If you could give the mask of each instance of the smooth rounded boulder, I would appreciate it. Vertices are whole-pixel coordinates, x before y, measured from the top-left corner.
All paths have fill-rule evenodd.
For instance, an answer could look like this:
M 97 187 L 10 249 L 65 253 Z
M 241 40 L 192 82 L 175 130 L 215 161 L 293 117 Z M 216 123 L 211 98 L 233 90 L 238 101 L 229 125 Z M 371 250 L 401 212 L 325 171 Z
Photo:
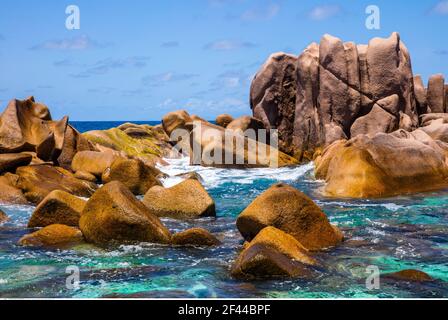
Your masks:
M 292 236 L 274 227 L 266 227 L 258 233 L 258 234 L 250 243 L 245 245 L 244 249 L 234 263 L 231 269 L 232 277 L 244 279 L 274 277 L 307 277 L 311 274 L 309 267 L 318 265 L 317 261 L 309 255 L 308 250 Z
M 402 130 L 389 134 L 380 133 L 373 136 L 361 135 L 348 141 L 339 141 L 328 147 L 315 161 L 315 178 L 326 180 L 326 184 L 323 190 L 326 196 L 342 198 L 371 198 L 386 197 L 403 194 L 436 190 L 448 186 L 448 167 L 446 161 L 447 145 L 440 141 L 434 140 L 421 128 L 410 133 Z
M 118 154 L 111 152 L 82 151 L 76 154 L 73 159 L 72 164 L 72 171 L 76 172 L 80 171 L 87 172 L 96 176 L 100 178 L 104 171 L 111 166 L 114 161 L 118 158 Z
M 262 194 L 255 199 L 237 218 L 237 228 L 246 240 L 251 240 L 263 229 L 269 226 L 272 226 L 285 232 L 291 235 L 303 245 L 307 249 L 313 251 L 320 250 L 335 246 L 343 240 L 343 236 L 337 227 L 331 225 L 325 213 L 308 197 L 298 190 L 286 184 L 281 183 L 272 186 Z
M 174 245 L 185 246 L 215 246 L 221 243 L 220 241 L 208 231 L 204 229 L 200 228 L 193 228 L 174 234 L 172 238 L 172 242 Z
M 188 179 L 170 188 L 167 188 L 156 186 L 148 190 L 144 197 L 143 201 L 144 205 L 150 209 L 150 211 L 160 217 L 169 217 L 177 219 L 184 219 L 205 217 L 216 216 L 215 203 L 199 181 L 192 179 Z
M 66 192 L 58 190 L 55 190 L 46 196 L 39 204 L 34 211 L 29 221 L 28 226 L 30 228 L 45 227 L 54 224 L 61 224 L 69 226 L 78 227 L 81 214 L 87 201 L 81 199 Z
M 59 224 L 54 224 L 48 226 L 33 233 L 24 236 L 19 240 L 19 244 L 23 246 L 34 246 L 41 247 L 39 246 L 50 247 L 62 247 L 79 244 L 79 243 L 83 242 L 83 236 L 80 230 L 77 228 Z
M 136 195 L 144 195 L 152 186 L 162 186 L 157 176 L 161 175 L 160 170 L 145 164 L 140 160 L 136 159 L 132 159 L 118 158 L 111 164 L 110 168 L 106 169 L 102 176 L 103 183 L 107 183 L 113 181 L 118 181 L 122 183 Z
M 79 224 L 80 228 L 88 242 L 99 244 L 106 244 L 114 242 L 133 242 L 170 243 L 171 235 L 169 231 L 162 223 L 157 216 L 146 207 L 121 183 L 117 181 L 113 181 L 100 188 L 88 201 L 82 213 Z

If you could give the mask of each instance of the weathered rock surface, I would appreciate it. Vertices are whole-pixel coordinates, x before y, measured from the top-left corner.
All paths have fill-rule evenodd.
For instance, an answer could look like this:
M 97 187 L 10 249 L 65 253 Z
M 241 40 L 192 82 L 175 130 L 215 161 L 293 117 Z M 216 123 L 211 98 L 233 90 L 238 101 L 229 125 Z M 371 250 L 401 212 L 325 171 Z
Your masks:
M 445 107 L 445 88 L 444 84 L 445 80 L 443 74 L 438 74 L 430 77 L 428 84 L 427 97 L 428 107 L 431 113 L 442 113 L 446 112 Z
M 131 159 L 117 158 L 103 174 L 102 179 L 103 183 L 107 183 L 113 181 L 118 181 L 124 184 L 130 191 L 136 195 L 144 195 L 152 186 L 162 186 L 158 178 L 162 173 L 156 168 L 144 164 L 141 160 L 135 159 Z
M 232 267 L 231 273 L 233 277 L 247 279 L 273 277 L 277 276 L 282 277 L 293 277 L 308 276 L 310 272 L 306 267 L 317 265 L 317 261 L 310 256 L 307 250 L 295 238 L 280 230 L 273 227 L 266 227 L 258 233 L 258 234 L 242 251 Z
M 62 247 L 69 246 L 78 244 L 83 242 L 83 236 L 80 230 L 77 228 L 59 224 L 53 224 L 37 231 L 33 233 L 26 235 L 19 240 L 19 244 L 25 246 Z
M 78 179 L 87 181 L 92 182 L 97 182 L 97 177 L 91 173 L 84 171 L 77 171 L 74 176 Z
M 29 221 L 28 226 L 30 228 L 45 227 L 54 224 L 61 224 L 69 226 L 78 227 L 81 214 L 87 201 L 81 199 L 66 192 L 58 190 L 55 190 L 46 196 L 39 204 L 34 211 Z
M 419 105 L 414 92 L 414 82 L 419 82 L 413 76 L 409 53 L 397 33 L 393 33 L 388 39 L 373 38 L 368 45 L 356 45 L 351 42 L 344 43 L 339 39 L 329 35 L 323 35 L 320 44 L 312 43 L 297 57 L 281 53 L 272 55 L 259 71 L 253 81 L 251 89 L 251 105 L 254 117 L 262 121 L 267 129 L 279 129 L 280 150 L 294 156 L 300 160 L 312 160 L 316 151 L 321 150 L 335 141 L 352 138 L 359 134 L 374 134 L 378 132 L 390 132 L 398 128 L 415 129 L 418 125 L 418 110 L 425 110 L 425 95 L 423 84 L 419 88 Z
M 193 165 L 198 165 L 215 167 L 234 168 L 265 167 L 278 167 L 294 165 L 298 163 L 298 161 L 275 148 L 268 145 L 262 142 L 250 139 L 239 133 L 232 130 L 224 129 L 206 122 L 195 122 L 191 133 L 190 148 L 193 151 L 190 157 L 190 163 Z
M 225 128 L 235 119 L 230 115 L 228 114 L 222 114 L 217 117 L 215 122 L 216 122 L 217 125 L 222 127 Z
M 0 203 L 3 204 L 29 204 L 28 200 L 27 200 L 22 192 L 17 186 L 18 176 L 14 175 L 5 175 L 0 177 Z
M 68 125 L 68 116 L 59 121 L 53 121 L 48 107 L 43 104 L 35 102 L 34 97 L 31 97 L 25 100 L 12 100 L 4 111 L 0 117 L 0 153 L 18 153 L 27 151 L 31 152 L 35 152 L 37 157 L 43 161 L 47 161 L 66 166 L 71 161 L 71 157 L 80 149 L 92 147 L 77 139 L 77 132 L 72 127 Z
M 253 201 L 237 218 L 237 226 L 240 232 L 246 240 L 251 240 L 262 230 L 270 225 L 289 234 L 299 241 L 303 246 L 309 250 L 315 251 L 334 246 L 341 242 L 343 238 L 342 234 L 336 227 L 331 225 L 327 217 L 317 205 L 308 197 L 297 189 L 285 184 L 276 184 L 267 190 Z
M 96 184 L 75 178 L 72 173 L 62 168 L 45 165 L 37 165 L 35 166 L 31 166 L 21 167 L 16 170 L 18 176 L 17 187 L 22 190 L 27 200 L 33 203 L 38 204 L 51 192 L 55 190 L 61 190 L 80 197 L 90 197 L 97 188 Z
M 144 205 L 148 207 L 150 211 L 160 217 L 169 217 L 179 219 L 183 219 L 216 216 L 215 203 L 198 180 L 188 179 L 170 188 L 166 188 L 159 186 L 152 187 L 145 195 L 143 201 Z
M 259 120 L 255 118 L 248 116 L 244 116 L 234 120 L 227 125 L 226 129 L 241 133 L 247 137 L 264 143 L 269 144 L 269 134 L 266 130 L 264 124 Z
M 448 149 L 448 145 L 438 140 L 434 140 L 426 133 L 428 126 L 411 132 L 400 130 L 390 134 L 379 133 L 374 136 L 361 135 L 347 141 L 339 141 L 328 147 L 315 162 L 315 173 L 317 178 L 325 179 L 327 183 L 324 191 L 327 195 L 335 197 L 351 197 L 356 198 L 383 197 L 406 193 L 434 190 L 448 185 L 448 167 L 446 161 L 446 156 Z
M 100 177 L 106 169 L 110 167 L 115 160 L 120 157 L 116 153 L 110 152 L 83 151 L 82 151 L 77 153 L 74 157 L 71 166 L 72 166 L 72 170 L 76 172 L 81 171 L 89 173 L 95 175 L 96 177 Z
M 179 129 L 186 129 L 187 122 L 188 123 L 189 123 L 193 121 L 190 115 L 184 110 L 180 110 L 178 111 L 170 112 L 163 117 L 162 122 L 163 128 L 170 138 L 174 130 Z
M 170 233 L 155 214 L 144 205 L 120 182 L 114 181 L 105 185 L 97 191 L 88 201 L 82 213 L 79 225 L 82 232 L 87 241 L 98 244 L 105 244 L 113 242 L 132 242 L 139 241 L 155 243 L 169 243 L 171 239 Z
M 20 154 L 0 154 L 0 174 L 2 174 L 9 171 L 15 171 L 16 168 L 30 164 L 32 157 L 30 154 L 22 153 L 18 153 Z
M 135 137 L 135 135 L 129 135 L 124 131 L 118 128 L 113 128 L 111 129 L 102 131 L 100 130 L 83 133 L 83 136 L 93 144 L 99 150 L 103 149 L 113 151 L 114 154 L 132 158 L 137 158 L 149 165 L 154 165 L 161 162 L 161 157 L 167 156 L 169 157 L 173 156 L 171 147 L 165 140 L 167 139 L 165 134 L 155 129 L 150 130 L 150 137 Z
M 172 237 L 172 242 L 174 245 L 187 246 L 215 246 L 220 244 L 220 241 L 208 231 L 204 229 L 200 228 L 193 228 L 174 234 Z

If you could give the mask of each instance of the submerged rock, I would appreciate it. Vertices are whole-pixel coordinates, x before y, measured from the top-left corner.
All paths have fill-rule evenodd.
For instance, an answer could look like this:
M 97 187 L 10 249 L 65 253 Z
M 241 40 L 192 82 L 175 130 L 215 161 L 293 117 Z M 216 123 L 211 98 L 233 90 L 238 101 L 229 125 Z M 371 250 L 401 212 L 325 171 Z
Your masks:
M 160 217 L 169 217 L 177 219 L 183 219 L 216 216 L 214 200 L 209 195 L 200 182 L 193 179 L 188 179 L 170 188 L 167 188 L 156 186 L 148 190 L 143 200 L 144 205 L 149 208 L 150 211 Z
M 80 197 L 90 197 L 97 188 L 96 184 L 75 178 L 72 173 L 62 168 L 45 165 L 37 165 L 35 166 L 19 167 L 16 172 L 19 178 L 16 186 L 22 190 L 27 200 L 36 204 L 40 203 L 49 193 L 55 190 L 61 190 Z
M 237 228 L 246 240 L 251 240 L 262 230 L 268 226 L 272 226 L 285 232 L 291 235 L 301 243 L 306 249 L 314 251 L 334 246 L 342 241 L 343 237 L 342 233 L 336 227 L 331 225 L 328 219 L 322 210 L 308 197 L 298 190 L 288 185 L 280 183 L 273 186 L 255 199 L 237 218 Z
M 424 282 L 433 281 L 434 279 L 430 276 L 424 272 L 418 270 L 408 269 L 409 270 L 404 270 L 397 272 L 385 274 L 383 277 L 389 280 L 399 281 L 416 282 Z
M 139 241 L 157 243 L 169 243 L 171 238 L 170 232 L 161 222 L 155 214 L 141 203 L 121 182 L 113 181 L 100 188 L 88 201 L 82 213 L 79 224 L 80 228 L 84 235 L 87 241 L 97 244 L 106 244 L 112 242 L 128 242 Z
M 323 179 L 327 181 L 324 191 L 326 195 L 334 197 L 341 197 L 362 198 L 391 196 L 406 193 L 419 192 L 439 189 L 448 186 L 448 167 L 446 161 L 446 153 L 448 149 L 448 145 L 434 140 L 421 128 L 411 133 L 402 130 L 389 134 L 378 134 L 372 137 L 362 135 L 347 141 L 336 142 L 325 150 L 322 155 L 315 160 L 315 174 L 317 178 Z
M 208 231 L 204 229 L 200 228 L 193 228 L 174 234 L 172 238 L 172 242 L 174 245 L 187 246 L 212 246 L 219 245 L 220 241 Z
M 296 277 L 309 276 L 310 270 L 306 267 L 318 265 L 317 262 L 308 254 L 308 250 L 293 237 L 282 231 L 273 227 L 266 227 L 258 233 L 258 234 L 242 251 L 232 267 L 231 271 L 232 277 L 247 279 L 273 277 L 277 276 L 284 277 Z
M 55 246 L 57 247 L 62 246 L 75 245 L 83 242 L 83 236 L 80 230 L 77 228 L 59 224 L 53 224 L 48 226 L 33 233 L 26 235 L 19 240 L 19 244 L 23 246 L 47 246 L 51 247 Z
M 130 191 L 136 195 L 144 195 L 152 186 L 162 186 L 158 178 L 162 174 L 159 170 L 153 167 L 144 164 L 141 160 L 118 158 L 111 165 L 103 174 L 102 179 L 103 183 L 107 183 L 113 181 L 118 181 L 124 184 Z
M 55 190 L 46 196 L 39 204 L 34 211 L 29 221 L 28 226 L 29 228 L 44 227 L 54 224 L 62 224 L 64 225 L 78 227 L 81 214 L 87 201 L 81 199 L 66 192 L 58 190 Z

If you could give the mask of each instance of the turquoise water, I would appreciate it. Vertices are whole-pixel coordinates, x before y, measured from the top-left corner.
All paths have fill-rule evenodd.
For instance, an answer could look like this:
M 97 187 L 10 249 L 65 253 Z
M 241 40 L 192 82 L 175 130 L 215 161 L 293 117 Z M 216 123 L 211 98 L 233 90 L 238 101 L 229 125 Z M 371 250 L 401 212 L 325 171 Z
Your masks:
M 86 245 L 67 250 L 33 249 L 16 246 L 17 240 L 28 231 L 26 225 L 33 207 L 0 206 L 11 218 L 9 222 L 0 227 L 0 297 L 65 297 L 88 298 L 102 297 L 221 298 L 258 298 L 349 298 L 380 297 L 387 298 L 448 297 L 448 191 L 444 191 L 378 200 L 345 200 L 324 198 L 318 193 L 323 183 L 314 179 L 311 164 L 296 168 L 235 170 L 189 167 L 187 159 L 170 161 L 170 165 L 162 170 L 172 175 L 197 169 L 204 179 L 204 184 L 217 203 L 217 217 L 186 222 L 164 219 L 164 223 L 174 232 L 192 227 L 203 227 L 211 231 L 223 242 L 217 248 L 174 248 L 167 246 L 144 244 L 126 245 L 105 249 L 101 249 Z M 343 230 L 347 239 L 342 245 L 316 256 L 323 266 L 315 271 L 310 279 L 261 281 L 253 282 L 236 281 L 229 276 L 229 269 L 243 241 L 235 226 L 236 217 L 252 200 L 274 183 L 280 181 L 289 183 L 306 193 L 316 201 L 328 215 L 331 221 Z M 367 290 L 365 283 L 367 275 L 366 268 L 374 264 L 384 273 L 409 268 L 422 270 L 434 277 L 436 281 L 424 284 L 397 284 L 382 280 L 380 290 Z M 80 287 L 76 290 L 66 289 L 66 266 L 76 266 L 80 268 Z M 175 184 L 176 179 L 171 178 L 164 181 L 166 187 Z

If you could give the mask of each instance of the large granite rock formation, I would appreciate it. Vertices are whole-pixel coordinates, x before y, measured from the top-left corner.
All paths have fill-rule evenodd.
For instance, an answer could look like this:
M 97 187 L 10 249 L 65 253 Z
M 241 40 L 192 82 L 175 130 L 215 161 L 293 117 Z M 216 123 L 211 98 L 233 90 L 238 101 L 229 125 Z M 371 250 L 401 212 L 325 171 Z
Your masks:
M 366 45 L 357 45 L 351 42 L 344 43 L 339 39 L 329 35 L 324 35 L 319 44 L 311 43 L 298 57 L 283 53 L 273 54 L 261 68 L 253 80 L 251 88 L 251 106 L 254 117 L 262 121 L 267 128 L 279 130 L 280 150 L 294 156 L 300 160 L 312 160 L 316 151 L 320 151 L 335 141 L 342 139 L 350 139 L 362 134 L 390 133 L 398 129 L 412 131 L 419 126 L 418 116 L 429 112 L 438 113 L 446 112 L 447 104 L 447 89 L 442 75 L 433 76 L 429 81 L 428 90 L 424 86 L 420 76 L 413 76 L 409 52 L 397 33 L 393 33 L 388 39 L 374 38 Z
M 12 100 L 4 111 L 0 116 L 0 153 L 9 153 L 34 152 L 38 158 L 44 161 L 50 161 L 66 168 L 70 166 L 71 160 L 74 155 L 77 151 L 93 149 L 93 146 L 80 136 L 78 132 L 68 124 L 68 116 L 59 121 L 53 121 L 49 110 L 47 106 L 43 104 L 35 102 L 34 97 L 31 97 L 25 100 Z

